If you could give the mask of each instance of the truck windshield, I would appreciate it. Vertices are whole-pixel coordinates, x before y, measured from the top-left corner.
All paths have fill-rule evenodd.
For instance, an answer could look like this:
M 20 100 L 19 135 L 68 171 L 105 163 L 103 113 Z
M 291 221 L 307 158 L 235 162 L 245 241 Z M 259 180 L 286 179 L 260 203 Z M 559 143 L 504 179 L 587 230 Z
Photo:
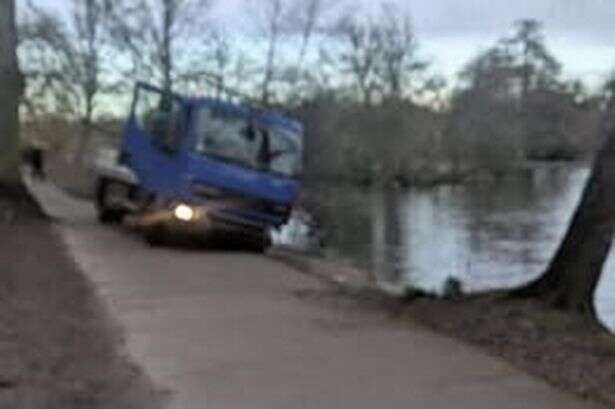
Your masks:
M 263 126 L 250 121 L 243 115 L 208 107 L 200 107 L 195 115 L 194 128 L 196 139 L 195 150 L 199 153 L 221 160 L 251 168 L 292 177 L 297 175 L 301 168 L 301 140 L 299 134 L 282 126 Z

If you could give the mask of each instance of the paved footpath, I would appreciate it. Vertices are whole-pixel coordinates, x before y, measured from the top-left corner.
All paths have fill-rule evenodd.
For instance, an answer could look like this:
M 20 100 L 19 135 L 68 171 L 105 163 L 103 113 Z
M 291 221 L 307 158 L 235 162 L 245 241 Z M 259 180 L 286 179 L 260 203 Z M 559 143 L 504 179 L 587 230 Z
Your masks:
M 58 226 L 72 254 L 82 269 L 95 283 L 113 314 L 126 331 L 128 351 L 160 387 L 172 391 L 171 408 L 252 409 L 325 409 L 342 408 L 357 409 L 381 407 L 389 409 L 587 409 L 601 407 L 577 399 L 472 348 L 409 323 L 391 320 L 383 313 L 353 308 L 342 302 L 329 302 L 299 295 L 326 290 L 325 284 L 266 257 L 249 254 L 150 248 L 138 237 L 120 229 L 97 225 L 91 204 L 68 197 L 50 185 L 34 184 L 33 190 L 51 214 L 60 220 Z

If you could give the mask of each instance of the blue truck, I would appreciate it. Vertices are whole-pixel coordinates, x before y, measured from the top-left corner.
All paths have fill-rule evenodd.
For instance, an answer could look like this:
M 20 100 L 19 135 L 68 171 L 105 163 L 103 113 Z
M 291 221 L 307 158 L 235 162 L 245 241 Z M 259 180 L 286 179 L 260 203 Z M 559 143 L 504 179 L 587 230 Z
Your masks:
M 130 113 L 124 126 L 121 143 L 116 159 L 101 160 L 98 166 L 96 201 L 99 219 L 104 223 L 114 223 L 126 220 L 143 231 L 148 242 L 155 244 L 166 242 L 168 238 L 180 236 L 198 240 L 230 239 L 235 242 L 245 242 L 258 251 L 264 251 L 269 244 L 269 231 L 287 223 L 300 186 L 299 177 L 301 172 L 303 127 L 299 122 L 281 114 L 252 105 L 219 98 L 188 97 L 169 92 L 145 83 L 137 83 Z

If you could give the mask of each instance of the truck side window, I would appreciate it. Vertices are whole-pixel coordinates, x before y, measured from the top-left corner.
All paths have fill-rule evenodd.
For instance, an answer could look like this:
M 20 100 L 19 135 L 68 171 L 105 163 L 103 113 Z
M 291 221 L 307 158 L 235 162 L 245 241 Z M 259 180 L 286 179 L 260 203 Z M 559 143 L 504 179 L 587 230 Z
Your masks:
M 143 88 L 140 88 L 135 106 L 135 117 L 139 130 L 148 133 L 151 129 L 153 119 L 162 112 L 163 113 L 176 113 L 180 110 L 180 106 L 179 102 L 167 96 L 160 92 Z
M 180 111 L 181 107 L 179 103 L 158 91 L 141 88 L 138 93 L 138 97 L 135 106 L 135 117 L 139 130 L 153 139 L 156 145 L 167 150 L 174 150 L 179 141 Z
M 162 96 L 160 93 L 142 88 L 138 92 L 137 100 L 135 106 L 135 117 L 139 130 L 146 133 L 148 130 L 148 125 L 150 124 L 152 117 L 157 110 Z

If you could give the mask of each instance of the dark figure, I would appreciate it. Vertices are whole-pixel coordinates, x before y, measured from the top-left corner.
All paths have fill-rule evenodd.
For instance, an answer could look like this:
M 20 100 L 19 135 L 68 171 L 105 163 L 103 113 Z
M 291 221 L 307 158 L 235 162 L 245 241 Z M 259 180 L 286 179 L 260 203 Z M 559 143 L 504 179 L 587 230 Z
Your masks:
M 46 176 L 44 162 L 44 153 L 43 149 L 36 147 L 30 147 L 23 151 L 22 158 L 23 162 L 29 165 L 31 172 L 32 178 L 43 180 Z

